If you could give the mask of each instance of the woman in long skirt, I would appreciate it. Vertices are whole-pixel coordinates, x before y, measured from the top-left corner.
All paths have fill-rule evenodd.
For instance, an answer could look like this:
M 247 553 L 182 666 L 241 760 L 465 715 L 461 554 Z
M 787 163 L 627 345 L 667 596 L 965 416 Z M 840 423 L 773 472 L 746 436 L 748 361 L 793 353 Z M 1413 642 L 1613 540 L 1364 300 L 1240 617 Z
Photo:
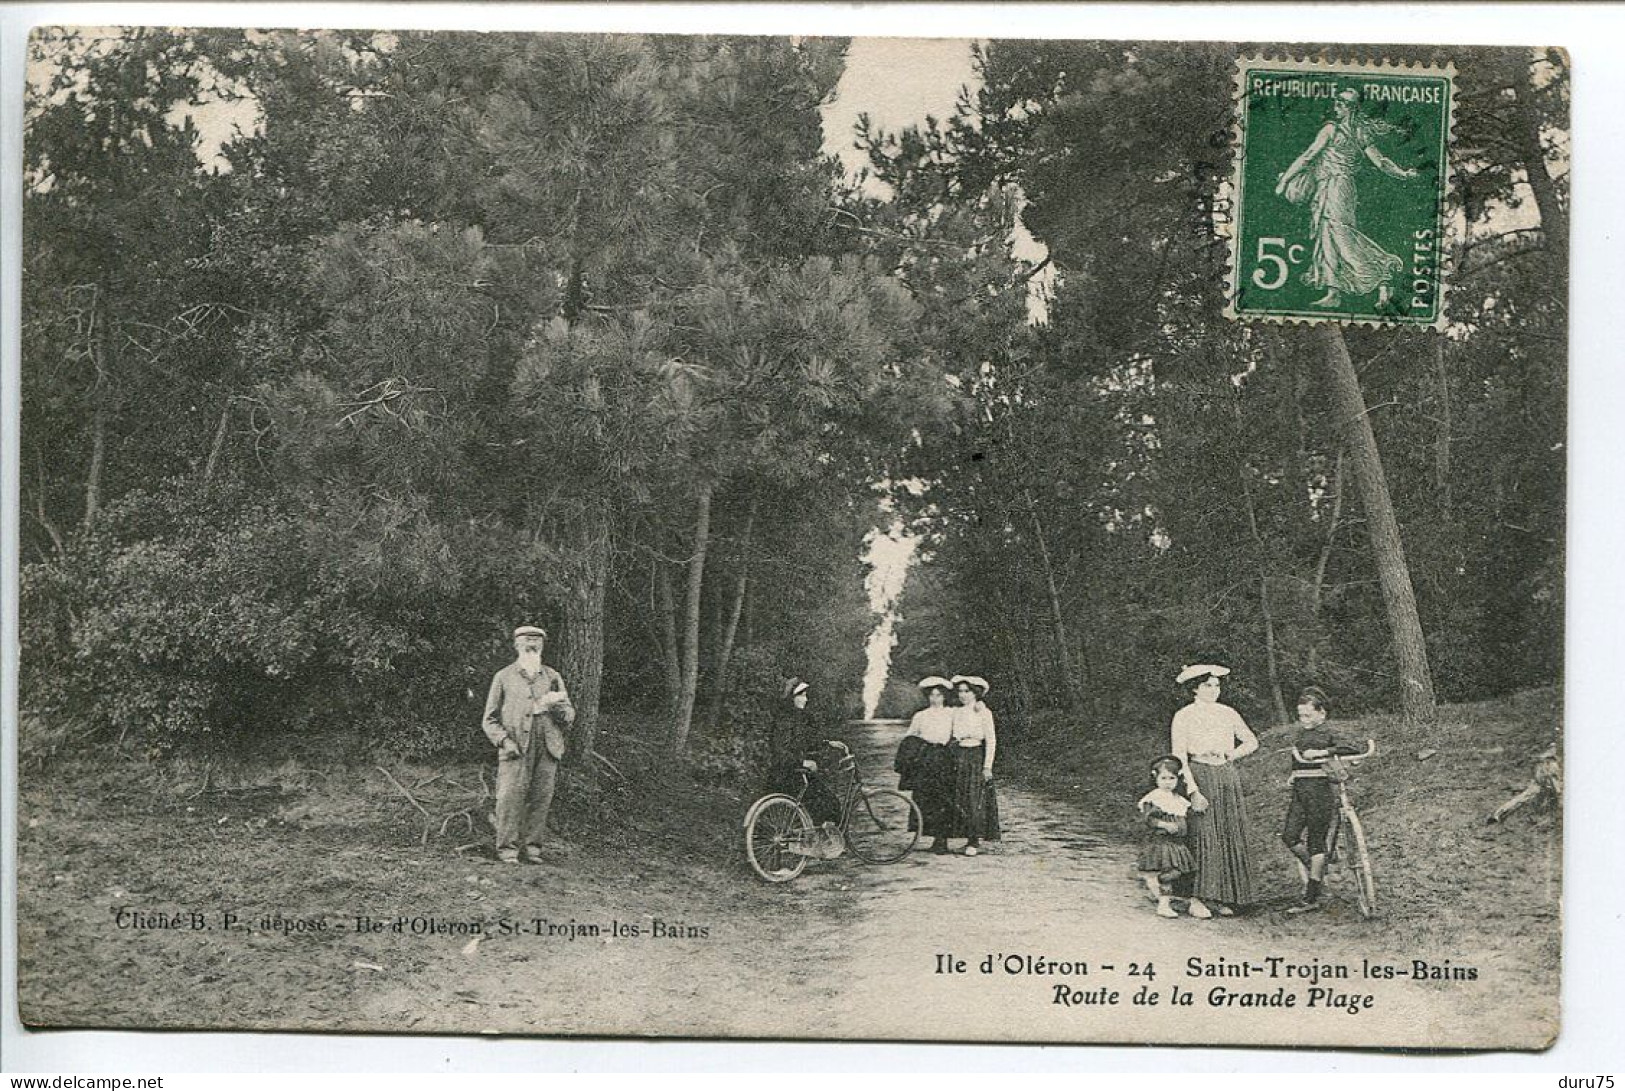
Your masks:
M 928 704 L 914 715 L 904 738 L 918 738 L 907 770 L 899 769 L 902 776 L 898 786 L 910 791 L 920 811 L 923 835 L 933 838 L 931 851 L 936 854 L 947 854 L 946 836 L 951 822 L 953 794 L 953 753 L 950 748 L 954 710 L 948 706 L 948 697 L 952 690 L 950 680 L 937 676 L 931 676 L 919 681 L 918 686 L 925 693 Z
M 955 676 L 952 681 L 961 704 L 953 710 L 951 751 L 953 755 L 952 812 L 947 837 L 966 837 L 965 856 L 978 856 L 982 840 L 999 840 L 1000 832 L 992 780 L 997 741 L 993 714 L 982 701 L 989 688 L 987 681 L 979 676 Z
M 807 775 L 818 772 L 818 760 L 825 760 L 828 744 L 833 732 L 823 718 L 809 709 L 810 684 L 797 677 L 791 677 L 784 685 L 784 696 L 771 724 L 770 749 L 771 768 L 768 790 L 800 797 L 815 823 L 835 822 L 840 818 L 840 803 L 824 779 Z
M 1170 752 L 1181 759 L 1192 806 L 1189 825 L 1189 841 L 1197 866 L 1196 885 L 1188 913 L 1195 918 L 1208 918 L 1214 912 L 1204 903 L 1211 901 L 1220 916 L 1232 915 L 1236 907 L 1254 903 L 1254 872 L 1249 853 L 1245 801 L 1234 763 L 1258 749 L 1258 740 L 1237 711 L 1217 701 L 1222 689 L 1220 679 L 1231 672 L 1226 667 L 1204 664 L 1184 668 L 1176 681 L 1189 689 L 1193 701 L 1173 716 Z

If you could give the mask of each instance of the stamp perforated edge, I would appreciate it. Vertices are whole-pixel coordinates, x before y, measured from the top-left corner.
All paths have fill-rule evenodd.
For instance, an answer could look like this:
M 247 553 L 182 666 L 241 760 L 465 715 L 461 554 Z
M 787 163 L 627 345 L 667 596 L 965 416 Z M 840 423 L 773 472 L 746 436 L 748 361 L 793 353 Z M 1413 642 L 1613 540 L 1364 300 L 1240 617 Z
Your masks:
M 1290 55 L 1259 54 L 1238 56 L 1233 80 L 1229 191 L 1230 214 L 1227 218 L 1227 260 L 1223 316 L 1235 322 L 1312 325 L 1327 322 L 1356 327 L 1444 331 L 1447 326 L 1447 300 L 1458 238 L 1449 202 L 1455 186 L 1455 103 L 1457 70 L 1452 62 L 1441 65 L 1383 60 L 1343 60 L 1340 55 L 1313 59 Z M 1246 78 L 1251 69 L 1262 67 L 1278 70 L 1356 74 L 1435 76 L 1446 78 L 1448 90 L 1445 112 L 1443 183 L 1439 221 L 1438 307 L 1434 320 L 1426 323 L 1341 316 L 1242 314 L 1234 307 L 1238 293 L 1240 229 L 1245 115 Z

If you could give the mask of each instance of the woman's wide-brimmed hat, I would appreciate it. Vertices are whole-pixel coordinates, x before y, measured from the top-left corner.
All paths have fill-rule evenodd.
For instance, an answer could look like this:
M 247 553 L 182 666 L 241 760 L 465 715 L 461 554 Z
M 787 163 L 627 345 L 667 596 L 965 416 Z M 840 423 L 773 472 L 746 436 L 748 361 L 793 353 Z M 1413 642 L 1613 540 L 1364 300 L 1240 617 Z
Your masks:
M 1176 679 L 1176 684 L 1182 685 L 1188 682 L 1211 675 L 1216 678 L 1221 678 L 1231 673 L 1230 669 L 1221 665 L 1207 664 L 1198 664 L 1184 667 Z
M 786 700 L 791 699 L 797 695 L 810 689 L 810 684 L 798 677 L 791 677 L 784 685 L 783 695 Z
M 953 686 L 950 680 L 933 674 L 922 679 L 917 683 L 917 687 L 923 691 L 928 691 L 935 689 L 951 690 Z
M 965 684 L 976 690 L 979 695 L 984 695 L 990 690 L 990 685 L 985 678 L 978 676 L 954 675 L 950 684 L 956 688 L 961 684 Z

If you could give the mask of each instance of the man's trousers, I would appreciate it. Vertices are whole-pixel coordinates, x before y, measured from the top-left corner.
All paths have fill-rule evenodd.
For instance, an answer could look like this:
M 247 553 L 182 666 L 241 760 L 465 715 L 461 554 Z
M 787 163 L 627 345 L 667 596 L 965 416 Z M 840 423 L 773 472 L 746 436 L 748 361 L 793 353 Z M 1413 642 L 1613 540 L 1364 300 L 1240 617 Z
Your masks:
M 539 731 L 527 751 L 508 758 L 499 757 L 496 779 L 496 847 L 499 853 L 540 848 L 547 838 L 547 819 L 555 788 L 558 764 L 547 752 Z

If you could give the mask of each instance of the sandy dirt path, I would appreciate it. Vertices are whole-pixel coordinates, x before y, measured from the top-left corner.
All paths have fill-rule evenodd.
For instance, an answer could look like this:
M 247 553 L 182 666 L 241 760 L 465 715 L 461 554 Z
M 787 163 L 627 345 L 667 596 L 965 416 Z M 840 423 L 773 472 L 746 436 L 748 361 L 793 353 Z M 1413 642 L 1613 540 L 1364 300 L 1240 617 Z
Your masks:
M 424 951 L 411 972 L 359 986 L 359 1024 L 408 1030 L 585 1034 L 989 1040 L 1271 1043 L 1407 1047 L 1539 1046 L 1555 1029 L 1556 1012 L 1533 1011 L 1517 967 L 1486 961 L 1482 942 L 1470 945 L 1477 955 L 1410 946 L 1394 925 L 1337 909 L 1295 918 L 1272 911 L 1228 920 L 1159 919 L 1133 877 L 1133 847 L 1095 839 L 1080 809 L 1007 783 L 1000 786 L 1004 839 L 978 858 L 915 853 L 896 865 L 869 868 L 850 858 L 812 865 L 801 878 L 780 888 L 759 884 L 746 872 L 696 868 L 689 882 L 629 886 L 623 907 L 586 907 L 571 897 L 567 861 L 532 883 L 531 912 L 569 922 L 619 920 L 648 930 L 656 919 L 705 929 L 705 936 L 492 937 L 470 950 L 449 940 Z M 881 723 L 851 729 L 864 769 L 887 784 L 899 724 Z M 1408 976 L 1415 958 L 1477 971 L 1475 981 L 1435 982 Z M 1206 966 L 1251 967 L 1244 977 L 1191 976 L 1187 966 L 1194 957 Z M 1387 981 L 1366 976 L 1368 963 L 1406 972 Z M 1214 989 L 1251 998 L 1214 1004 Z M 963 972 L 946 972 L 950 959 L 963 961 Z M 1135 1004 L 1141 990 L 1157 1004 Z

